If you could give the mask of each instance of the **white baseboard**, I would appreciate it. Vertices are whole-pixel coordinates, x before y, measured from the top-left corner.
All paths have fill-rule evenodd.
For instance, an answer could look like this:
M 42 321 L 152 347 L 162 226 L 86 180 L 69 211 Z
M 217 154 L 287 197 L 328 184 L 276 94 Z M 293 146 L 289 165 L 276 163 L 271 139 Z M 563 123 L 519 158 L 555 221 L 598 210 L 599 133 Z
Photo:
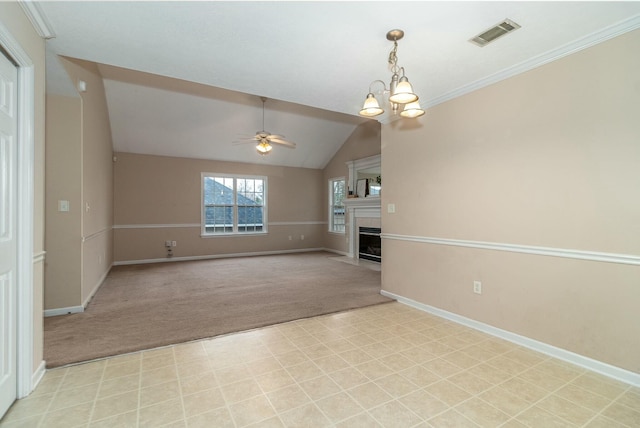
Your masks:
M 334 253 L 343 256 L 348 256 L 349 254 L 348 252 L 342 251 L 337 250 L 328 248 L 323 248 L 324 251 Z
M 32 376 L 31 387 L 31 391 L 34 391 L 40 382 L 43 378 L 46 372 L 46 365 L 44 360 L 42 360 L 39 365 L 35 372 L 34 372 Z
M 51 309 L 44 310 L 44 317 L 48 317 L 55 316 L 72 314 L 77 313 L 82 313 L 95 294 L 101 286 L 106 278 L 113 264 L 103 273 L 99 279 L 91 292 L 87 298 L 83 302 L 82 306 L 76 306 L 59 308 Z
M 55 316 L 71 314 L 84 312 L 84 306 L 73 306 L 71 307 L 67 307 L 51 309 L 44 310 L 44 317 L 48 317 Z
M 423 311 L 449 320 L 483 332 L 547 355 L 570 363 L 637 387 L 640 387 L 640 374 L 623 369 L 594 359 L 523 336 L 482 323 L 469 318 L 428 305 L 382 290 L 381 295 L 397 300 L 399 302 Z
M 213 259 L 243 257 L 284 254 L 299 253 L 320 251 L 324 251 L 324 248 L 308 248 L 304 249 L 282 250 L 256 252 L 236 253 L 225 254 L 209 255 L 195 256 L 177 257 L 153 259 L 134 260 L 126 261 L 117 261 L 113 263 L 114 266 L 125 265 L 142 264 L 161 263 L 183 261 L 192 261 Z
M 16 398 L 21 399 L 26 397 L 34 391 L 40 382 L 43 378 L 46 372 L 46 365 L 44 360 L 42 360 L 36 370 L 32 373 L 31 378 L 31 382 L 29 391 L 23 393 L 25 395 L 20 395 L 20 392 Z

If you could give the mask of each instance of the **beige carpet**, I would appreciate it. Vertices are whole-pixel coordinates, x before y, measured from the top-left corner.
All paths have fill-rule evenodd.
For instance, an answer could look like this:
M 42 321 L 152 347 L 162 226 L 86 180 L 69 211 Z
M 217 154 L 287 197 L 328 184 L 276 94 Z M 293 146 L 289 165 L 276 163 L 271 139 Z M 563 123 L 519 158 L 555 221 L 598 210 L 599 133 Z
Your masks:
M 392 301 L 379 294 L 381 286 L 380 272 L 329 259 L 336 256 L 325 252 L 295 254 L 123 266 L 114 267 L 84 313 L 44 318 L 44 356 L 48 368 L 234 332 L 324 314 Z

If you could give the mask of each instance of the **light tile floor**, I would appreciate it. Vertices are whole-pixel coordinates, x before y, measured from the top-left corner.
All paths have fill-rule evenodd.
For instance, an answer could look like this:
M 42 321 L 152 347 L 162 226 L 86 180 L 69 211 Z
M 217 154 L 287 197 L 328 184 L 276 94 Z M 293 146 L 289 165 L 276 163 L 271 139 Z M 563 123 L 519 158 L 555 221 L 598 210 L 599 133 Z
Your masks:
M 602 376 L 395 302 L 331 315 L 316 317 L 212 339 L 131 354 L 49 371 L 32 395 L 16 403 L 0 423 L 3 427 L 284 427 L 519 427 L 640 427 L 640 389 Z

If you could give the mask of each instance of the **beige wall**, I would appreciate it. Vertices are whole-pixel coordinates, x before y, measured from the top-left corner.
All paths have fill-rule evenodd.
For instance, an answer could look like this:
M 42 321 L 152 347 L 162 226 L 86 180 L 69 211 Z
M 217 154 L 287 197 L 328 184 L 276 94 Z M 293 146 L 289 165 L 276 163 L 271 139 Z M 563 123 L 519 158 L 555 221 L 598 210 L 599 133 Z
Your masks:
M 46 278 L 45 309 L 56 309 L 86 305 L 110 269 L 112 261 L 113 189 L 113 156 L 111 134 L 105 94 L 102 78 L 95 64 L 73 59 L 59 58 L 71 80 L 76 84 L 80 80 L 86 82 L 87 91 L 80 93 L 78 100 L 57 96 L 49 96 L 49 105 L 52 116 L 47 130 L 50 146 L 47 175 L 47 190 L 50 194 L 47 207 L 47 224 L 50 229 L 47 242 L 48 260 Z M 57 197 L 70 201 L 70 213 L 60 213 L 57 210 Z M 52 239 L 55 235 L 61 239 Z M 58 236 L 66 232 L 66 236 Z
M 35 258 L 33 269 L 33 340 L 33 372 L 37 370 L 43 359 L 43 321 L 42 317 L 43 305 L 43 262 L 39 256 L 44 250 L 44 164 L 45 142 L 45 47 L 44 40 L 40 38 L 18 4 L 14 2 L 0 2 L 0 21 L 30 58 L 33 63 L 34 77 L 34 179 L 34 201 L 33 248 Z
M 52 95 L 47 95 L 47 122 L 46 126 L 47 144 L 46 169 L 46 237 L 47 259 L 45 271 L 45 309 L 61 308 L 81 305 L 81 267 L 82 235 L 81 224 L 83 211 L 82 204 L 82 166 L 81 99 Z M 58 212 L 58 203 L 61 199 L 69 202 L 69 212 Z
M 346 234 L 328 233 L 328 180 L 334 178 L 343 177 L 348 181 L 348 171 L 347 162 L 372 156 L 379 155 L 381 151 L 381 128 L 379 123 L 373 119 L 357 127 L 323 170 L 323 217 L 327 223 L 324 229 L 324 247 L 336 251 L 344 253 L 348 253 L 348 244 Z
M 167 240 L 176 240 L 178 245 L 173 249 L 173 258 L 259 252 L 297 250 L 322 247 L 323 225 L 321 170 L 272 166 L 123 153 L 118 153 L 115 165 L 114 204 L 115 221 L 114 246 L 115 262 L 167 259 L 167 253 L 163 243 Z M 268 177 L 268 235 L 200 238 L 201 204 L 201 176 L 202 172 L 230 174 L 262 175 Z
M 429 238 L 476 241 L 640 256 L 640 198 L 636 197 L 640 188 L 640 123 L 638 119 L 640 96 L 640 34 L 637 30 L 430 109 L 415 129 L 402 129 L 400 122 L 382 126 L 383 207 L 394 202 L 396 214 L 381 213 L 384 233 L 416 238 L 418 242 L 387 238 L 383 240 L 383 289 L 390 292 L 640 374 L 640 314 L 637 304 L 640 300 L 640 268 L 636 265 L 454 246 L 424 242 Z M 483 294 L 472 294 L 472 281 L 482 280 Z

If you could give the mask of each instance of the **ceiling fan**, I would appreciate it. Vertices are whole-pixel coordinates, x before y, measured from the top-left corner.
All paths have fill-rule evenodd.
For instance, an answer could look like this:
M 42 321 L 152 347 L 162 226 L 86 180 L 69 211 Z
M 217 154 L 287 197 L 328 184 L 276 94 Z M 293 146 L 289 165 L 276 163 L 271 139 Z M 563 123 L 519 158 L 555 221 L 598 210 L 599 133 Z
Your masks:
M 242 139 L 234 142 L 234 144 L 241 144 L 257 142 L 256 149 L 260 155 L 266 155 L 270 153 L 273 148 L 272 144 L 278 144 L 292 149 L 296 147 L 295 143 L 285 140 L 285 136 L 274 134 L 264 130 L 265 104 L 267 97 L 260 97 L 262 101 L 263 124 L 262 131 L 258 131 L 255 136 Z

